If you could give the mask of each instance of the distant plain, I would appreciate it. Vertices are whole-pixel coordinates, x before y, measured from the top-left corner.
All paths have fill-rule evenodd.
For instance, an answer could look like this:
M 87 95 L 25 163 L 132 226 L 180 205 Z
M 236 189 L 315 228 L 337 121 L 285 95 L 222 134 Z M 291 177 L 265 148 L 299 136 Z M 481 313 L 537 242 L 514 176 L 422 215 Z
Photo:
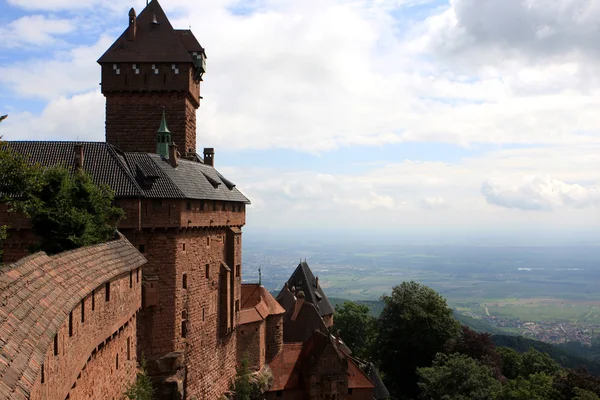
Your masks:
M 329 296 L 354 300 L 377 300 L 382 295 L 390 293 L 392 287 L 404 281 L 413 280 L 432 287 L 447 299 L 450 305 L 459 311 L 471 315 L 490 316 L 527 321 L 561 321 L 575 323 L 600 324 L 600 248 L 593 244 L 543 245 L 488 245 L 412 243 L 395 242 L 388 240 L 350 241 L 296 240 L 277 238 L 270 240 L 256 240 L 251 236 L 244 239 L 244 280 L 258 281 L 258 267 L 262 272 L 262 283 L 270 290 L 278 291 L 293 271 L 300 260 L 305 258 Z

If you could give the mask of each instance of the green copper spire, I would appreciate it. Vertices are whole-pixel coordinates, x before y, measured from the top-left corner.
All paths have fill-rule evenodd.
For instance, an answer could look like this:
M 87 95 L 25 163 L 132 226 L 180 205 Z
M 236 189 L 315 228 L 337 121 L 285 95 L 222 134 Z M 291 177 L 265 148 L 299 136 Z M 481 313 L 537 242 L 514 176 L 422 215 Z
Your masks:
M 162 112 L 162 117 L 161 121 L 160 126 L 157 132 L 157 147 L 156 153 L 168 159 L 169 157 L 169 146 L 171 142 L 171 133 L 167 126 L 165 115 L 165 111 L 164 106 Z

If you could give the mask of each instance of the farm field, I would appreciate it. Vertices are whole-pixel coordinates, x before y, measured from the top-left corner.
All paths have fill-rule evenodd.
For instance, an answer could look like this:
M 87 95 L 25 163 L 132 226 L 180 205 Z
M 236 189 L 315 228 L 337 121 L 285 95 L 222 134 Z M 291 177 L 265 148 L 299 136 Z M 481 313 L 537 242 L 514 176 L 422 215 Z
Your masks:
M 258 267 L 262 269 L 262 282 L 269 290 L 278 291 L 296 267 L 300 259 L 306 259 L 314 273 L 320 277 L 320 281 L 328 296 L 356 300 L 376 300 L 389 293 L 394 285 L 412 280 L 428 285 L 445 297 L 451 306 L 469 315 L 529 321 L 560 321 L 578 324 L 600 324 L 600 247 L 593 245 L 533 245 L 529 246 L 473 245 L 451 245 L 385 243 L 337 243 L 278 241 L 256 241 L 246 238 L 244 245 L 244 281 L 258 281 Z

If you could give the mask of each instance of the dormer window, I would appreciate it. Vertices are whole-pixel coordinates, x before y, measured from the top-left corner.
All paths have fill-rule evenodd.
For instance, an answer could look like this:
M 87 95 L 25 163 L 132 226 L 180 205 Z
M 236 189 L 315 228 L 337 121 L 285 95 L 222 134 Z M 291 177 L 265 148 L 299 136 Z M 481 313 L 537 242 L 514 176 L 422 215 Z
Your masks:
M 178 69 L 176 64 L 172 64 L 172 70 L 174 73 L 175 74 L 179 74 L 179 69 Z
M 113 64 L 113 69 L 116 75 L 120 75 L 120 69 L 119 64 Z
M 138 68 L 137 64 L 133 64 L 132 69 L 133 67 L 134 74 L 138 75 L 140 73 L 140 69 Z

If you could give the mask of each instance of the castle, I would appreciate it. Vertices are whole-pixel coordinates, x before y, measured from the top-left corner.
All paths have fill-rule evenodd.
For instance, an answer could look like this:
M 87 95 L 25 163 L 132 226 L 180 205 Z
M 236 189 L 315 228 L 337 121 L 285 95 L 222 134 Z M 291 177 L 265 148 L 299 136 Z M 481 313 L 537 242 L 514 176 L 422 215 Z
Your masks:
M 102 71 L 101 89 L 106 99 L 106 142 L 7 142 L 12 149 L 43 165 L 66 164 L 69 168 L 86 170 L 98 184 L 108 184 L 115 192 L 115 201 L 127 214 L 114 241 L 50 257 L 42 253 L 29 256 L 27 250 L 36 239 L 26 218 L 0 207 L 0 224 L 10 226 L 8 238 L 2 244 L 6 266 L 0 269 L 0 288 L 3 301 L 0 316 L 0 396 L 13 399 L 121 399 L 125 388 L 135 380 L 136 363 L 143 356 L 156 387 L 157 399 L 220 399 L 230 390 L 238 365 L 245 356 L 254 372 L 266 374 L 270 383 L 261 395 L 265 398 L 289 398 L 372 399 L 379 385 L 373 368 L 354 359 L 341 340 L 329 334 L 328 329 L 333 323 L 333 309 L 307 265 L 302 262 L 276 300 L 262 285 L 242 284 L 242 231 L 248 199 L 215 168 L 214 149 L 206 147 L 201 155 L 196 153 L 196 111 L 200 105 L 200 87 L 206 68 L 206 52 L 190 30 L 174 30 L 157 0 L 152 0 L 139 15 L 131 8 L 127 28 L 98 61 Z

